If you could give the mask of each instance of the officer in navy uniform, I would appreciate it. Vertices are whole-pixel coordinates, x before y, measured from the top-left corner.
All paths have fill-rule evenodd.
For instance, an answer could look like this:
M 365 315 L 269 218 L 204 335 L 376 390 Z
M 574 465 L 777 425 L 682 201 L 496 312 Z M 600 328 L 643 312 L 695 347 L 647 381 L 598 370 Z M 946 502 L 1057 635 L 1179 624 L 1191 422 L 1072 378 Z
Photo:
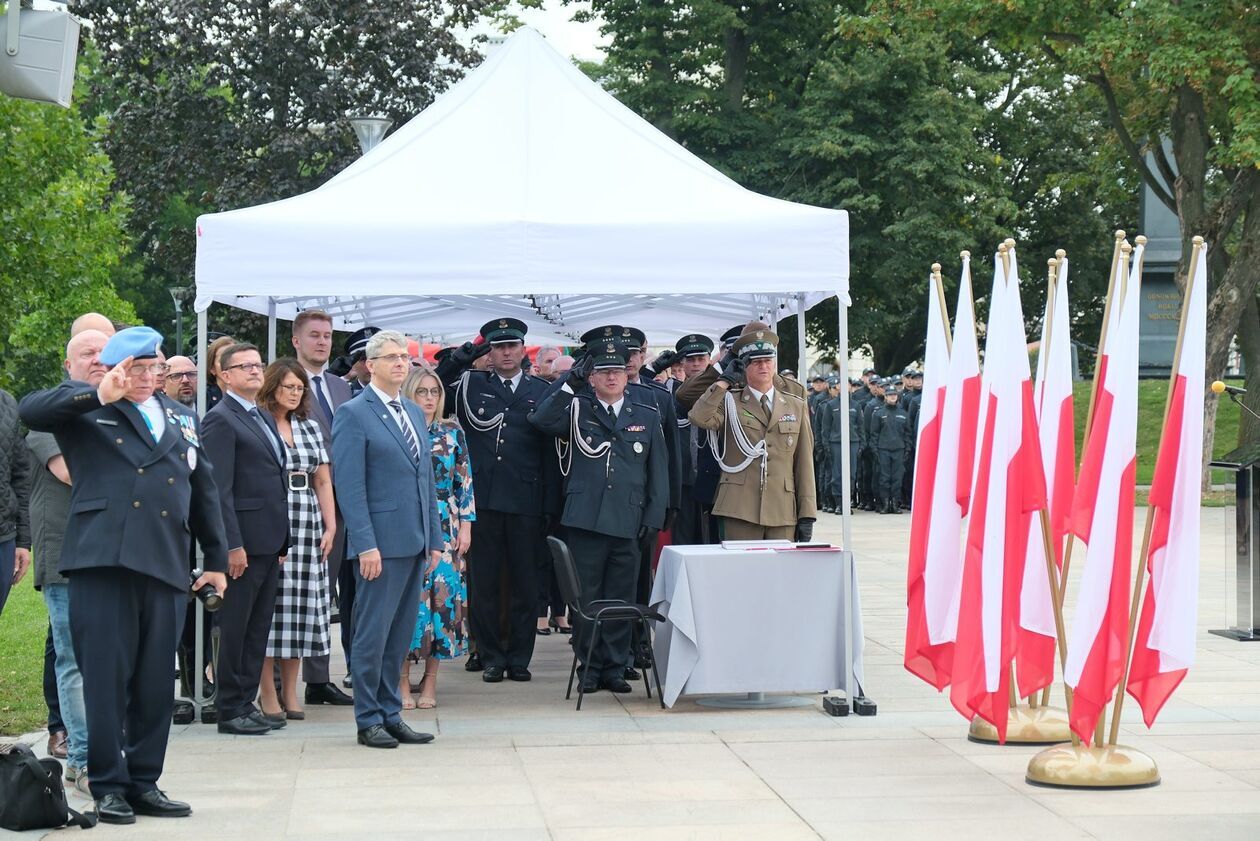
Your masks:
M 814 439 L 814 451 L 813 456 L 815 468 L 816 493 L 820 508 L 824 511 L 833 512 L 829 497 L 830 483 L 829 454 L 825 445 L 826 437 L 820 433 L 820 426 L 823 416 L 820 406 L 830 400 L 828 377 L 816 375 L 809 380 L 811 388 L 807 398 L 807 402 Z
M 912 445 L 913 436 L 905 410 L 898 405 L 900 394 L 890 386 L 885 392 L 885 404 L 873 413 L 868 432 L 869 441 L 877 456 L 879 468 L 878 494 L 879 498 L 878 513 L 901 513 L 900 501 L 907 454 Z
M 568 372 L 560 386 L 546 397 L 529 420 L 540 430 L 562 440 L 565 501 L 561 520 L 581 583 L 583 605 L 600 598 L 633 601 L 643 542 L 651 540 L 663 525 L 669 500 L 668 456 L 660 419 L 655 407 L 631 399 L 626 387 L 630 353 L 615 335 L 588 345 L 586 358 Z M 587 659 L 593 628 L 579 621 L 575 645 L 582 660 L 582 690 L 587 693 L 603 688 L 616 692 L 632 691 L 624 676 L 630 665 L 630 630 L 624 623 L 604 627 L 598 644 Z
M 156 786 L 163 767 L 173 707 L 174 662 L 190 580 L 188 560 L 193 536 L 203 546 L 205 571 L 192 585 L 226 591 L 227 550 L 216 485 L 207 459 L 201 458 L 200 426 L 194 411 L 154 391 L 161 335 L 147 327 L 133 327 L 115 333 L 99 356 L 111 368 L 97 388 L 73 379 L 23 398 L 19 415 L 29 428 L 53 433 L 74 479 L 60 571 L 68 580 L 73 645 L 82 676 L 89 734 L 87 771 L 99 819 L 106 823 L 133 824 L 136 814 L 169 817 L 190 815 L 189 805 L 168 799 Z
M 875 412 L 883 406 L 884 402 L 883 396 L 886 385 L 885 381 L 876 375 L 868 379 L 867 388 L 868 396 L 862 406 L 859 418 L 860 437 L 863 443 L 860 457 L 864 471 L 862 488 L 864 501 L 862 506 L 863 510 L 874 511 L 879 507 L 880 493 L 878 485 L 879 481 L 879 469 L 878 454 L 870 434 L 871 419 Z
M 707 528 L 711 507 L 711 495 L 707 504 L 697 494 L 697 483 L 700 478 L 702 464 L 706 457 L 712 461 L 707 432 L 692 425 L 686 416 L 687 410 L 681 408 L 676 400 L 672 402 L 680 434 L 681 490 L 679 511 L 673 527 L 673 543 L 679 545 L 694 545 L 712 542 Z M 675 358 L 682 361 L 687 379 L 707 369 L 714 346 L 712 339 L 701 334 L 690 334 L 679 339 L 675 346 Z M 713 470 L 718 469 L 713 461 Z
M 513 317 L 488 321 L 480 330 L 481 346 L 468 342 L 449 355 L 436 371 L 447 388 L 447 406 L 453 406 L 468 440 L 477 512 L 468 564 L 470 623 L 483 667 L 483 681 L 531 680 L 529 666 L 536 638 L 537 564 L 544 531 L 547 474 L 543 464 L 544 453 L 552 450 L 552 441 L 526 420 L 544 396 L 548 383 L 521 371 L 527 325 Z M 507 577 L 508 637 L 505 641 L 500 632 L 501 581 Z M 485 371 L 468 370 L 476 358 L 488 353 L 491 367 Z

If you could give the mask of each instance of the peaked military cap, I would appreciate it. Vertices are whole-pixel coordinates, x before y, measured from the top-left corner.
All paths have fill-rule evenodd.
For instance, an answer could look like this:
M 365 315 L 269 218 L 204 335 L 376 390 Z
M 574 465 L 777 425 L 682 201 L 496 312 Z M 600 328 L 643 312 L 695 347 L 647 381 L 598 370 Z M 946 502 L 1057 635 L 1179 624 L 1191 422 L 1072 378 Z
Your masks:
M 482 326 L 479 333 L 489 344 L 523 342 L 528 329 L 526 323 L 514 318 L 493 319 Z
M 145 326 L 136 326 L 119 331 L 110 338 L 100 354 L 100 362 L 111 367 L 117 365 L 129 357 L 136 359 L 157 357 L 163 336 L 152 328 Z
M 588 346 L 600 339 L 607 341 L 607 340 L 620 337 L 624 328 L 620 325 L 604 325 L 587 331 L 580 336 L 580 340 L 584 346 Z
M 711 354 L 715 346 L 713 341 L 707 336 L 700 334 L 689 334 L 679 339 L 675 346 L 676 352 L 682 357 L 705 355 Z
M 346 340 L 344 345 L 345 353 L 353 357 L 354 355 L 366 352 L 366 347 L 369 339 L 374 335 L 379 332 L 381 328 L 366 326 L 351 334 Z
M 646 343 L 646 337 L 643 331 L 637 328 L 623 326 L 621 334 L 622 341 L 633 348 L 642 348 Z
M 767 327 L 763 329 L 753 329 L 742 334 L 736 341 L 732 349 L 736 355 L 745 360 L 751 360 L 776 356 L 779 339 L 777 335 Z
M 606 339 L 597 339 L 589 343 L 585 349 L 588 355 L 593 361 L 593 370 L 608 369 L 624 369 L 629 360 L 629 349 L 620 335 Z
M 724 348 L 730 347 L 734 342 L 744 331 L 744 325 L 737 325 L 729 329 L 720 337 L 720 342 Z

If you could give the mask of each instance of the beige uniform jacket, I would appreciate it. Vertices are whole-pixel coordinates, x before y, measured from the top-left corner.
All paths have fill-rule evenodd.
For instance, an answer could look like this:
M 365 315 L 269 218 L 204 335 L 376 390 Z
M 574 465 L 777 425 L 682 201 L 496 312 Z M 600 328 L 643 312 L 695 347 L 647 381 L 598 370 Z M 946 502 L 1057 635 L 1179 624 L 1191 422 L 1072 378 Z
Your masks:
M 761 459 L 756 458 L 738 473 L 722 472 L 713 513 L 765 526 L 791 526 L 804 518 L 816 518 L 815 482 L 812 457 L 813 443 L 808 411 L 805 400 L 781 389 L 776 382 L 774 400 L 769 417 L 745 386 L 730 390 L 737 408 L 737 419 L 752 446 L 765 439 L 768 450 L 764 488 L 761 479 Z M 724 463 L 733 467 L 745 459 L 727 425 L 725 403 L 726 390 L 714 384 L 694 404 L 689 414 L 691 422 L 701 428 L 719 431 L 723 441 Z

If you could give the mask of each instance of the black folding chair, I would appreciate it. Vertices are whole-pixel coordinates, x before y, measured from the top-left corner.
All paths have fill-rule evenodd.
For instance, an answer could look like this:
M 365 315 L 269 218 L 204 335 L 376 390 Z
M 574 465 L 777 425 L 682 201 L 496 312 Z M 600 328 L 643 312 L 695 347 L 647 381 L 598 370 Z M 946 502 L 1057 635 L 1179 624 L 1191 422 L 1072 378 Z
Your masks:
M 594 600 L 582 605 L 581 600 L 581 584 L 570 550 L 565 542 L 553 536 L 546 538 L 552 556 L 559 586 L 572 618 L 579 618 L 594 625 L 588 642 L 585 662 L 589 664 L 596 643 L 601 636 L 603 623 L 632 622 L 639 626 L 650 648 L 652 639 L 652 630 L 649 620 L 663 622 L 666 618 L 648 606 L 635 604 L 619 599 Z M 573 659 L 565 698 L 570 700 L 578 661 L 577 643 L 575 638 Z M 655 657 L 652 657 L 651 669 L 661 707 L 665 706 Z M 580 681 L 576 709 L 581 710 L 584 693 Z M 642 678 L 648 698 L 653 697 L 646 673 Z

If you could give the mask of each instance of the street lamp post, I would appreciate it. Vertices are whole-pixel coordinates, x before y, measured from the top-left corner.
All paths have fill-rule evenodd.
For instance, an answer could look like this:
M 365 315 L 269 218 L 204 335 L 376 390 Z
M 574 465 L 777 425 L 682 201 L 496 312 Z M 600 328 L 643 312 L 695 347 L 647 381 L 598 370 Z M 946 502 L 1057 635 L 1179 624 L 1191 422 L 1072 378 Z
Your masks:
M 167 290 L 172 298 L 176 315 L 176 355 L 183 355 L 183 298 L 190 291 L 190 287 L 172 287 Z
M 391 119 L 383 117 L 357 115 L 349 117 L 349 121 L 353 127 L 363 155 L 367 154 L 379 144 L 393 123 Z

